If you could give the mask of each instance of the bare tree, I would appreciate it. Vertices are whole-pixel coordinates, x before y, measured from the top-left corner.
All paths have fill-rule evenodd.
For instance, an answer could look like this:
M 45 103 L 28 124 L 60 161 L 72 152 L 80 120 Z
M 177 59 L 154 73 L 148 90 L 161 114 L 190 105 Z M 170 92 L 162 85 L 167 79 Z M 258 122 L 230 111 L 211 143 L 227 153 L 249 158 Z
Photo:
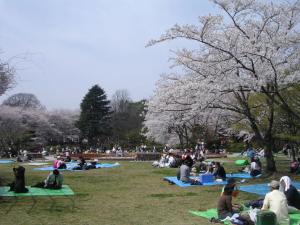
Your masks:
M 25 109 L 33 109 L 42 110 L 45 108 L 40 102 L 34 94 L 28 93 L 19 93 L 11 96 L 3 102 L 3 105 L 14 107 L 19 107 Z
M 14 83 L 14 69 L 9 67 L 10 66 L 6 63 L 1 63 L 0 61 L 0 96 L 4 94 L 8 89 L 12 88 L 12 87 Z
M 117 90 L 112 97 L 111 104 L 112 110 L 116 113 L 123 113 L 127 111 L 128 105 L 131 101 L 130 96 L 128 90 L 124 89 L 119 89 L 121 90 Z

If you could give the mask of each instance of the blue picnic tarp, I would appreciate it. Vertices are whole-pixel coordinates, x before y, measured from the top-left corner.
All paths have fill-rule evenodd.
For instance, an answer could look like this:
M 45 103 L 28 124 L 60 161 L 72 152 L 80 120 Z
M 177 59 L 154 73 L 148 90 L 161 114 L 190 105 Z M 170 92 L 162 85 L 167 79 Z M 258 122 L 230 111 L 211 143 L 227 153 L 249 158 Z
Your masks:
M 265 184 L 258 184 L 243 186 L 241 186 L 240 185 L 239 190 L 250 193 L 255 194 L 262 196 L 266 195 L 269 191 L 270 193 L 270 189 L 267 183 L 263 183 Z M 296 187 L 298 189 L 300 189 L 300 182 L 293 182 L 292 185 Z
M 102 164 L 96 164 L 96 169 L 103 168 L 111 168 L 116 167 L 121 165 L 118 163 L 111 164 L 109 163 L 104 163 Z M 66 166 L 67 164 L 67 169 L 60 169 L 60 171 L 84 171 L 82 170 L 73 170 L 73 168 L 77 166 L 77 163 L 67 163 Z M 48 167 L 34 168 L 34 170 L 45 171 L 52 171 L 54 169 L 53 166 L 46 166 Z
M 201 183 L 193 185 L 188 183 L 183 182 L 177 179 L 177 177 L 164 177 L 164 181 L 165 180 L 180 187 L 184 187 L 185 189 L 185 187 L 198 186 L 207 186 L 224 185 L 228 183 L 226 181 L 218 182 L 215 181 L 215 182 L 206 183 L 200 184 Z M 190 178 L 194 178 L 196 177 L 192 177 Z

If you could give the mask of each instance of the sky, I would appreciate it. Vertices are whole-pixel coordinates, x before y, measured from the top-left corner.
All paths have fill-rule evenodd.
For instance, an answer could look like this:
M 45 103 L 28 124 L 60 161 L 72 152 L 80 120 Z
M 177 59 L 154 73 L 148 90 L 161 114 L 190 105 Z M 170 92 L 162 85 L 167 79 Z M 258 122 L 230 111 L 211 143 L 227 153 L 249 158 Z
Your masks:
M 161 74 L 169 71 L 170 64 L 167 59 L 172 55 L 170 50 L 184 47 L 185 43 L 178 42 L 164 43 L 147 48 L 144 47 L 150 39 L 157 38 L 175 24 L 197 24 L 198 16 L 216 12 L 216 7 L 208 0 L 55 0 L 0 0 L 0 60 L 9 62 L 16 70 L 16 84 L 14 88 L 0 97 L 0 102 L 15 93 L 33 93 L 49 110 L 58 109 L 78 109 L 82 99 L 90 87 L 96 84 L 102 87 L 110 98 L 117 89 L 127 89 L 132 99 L 136 101 L 150 97 Z

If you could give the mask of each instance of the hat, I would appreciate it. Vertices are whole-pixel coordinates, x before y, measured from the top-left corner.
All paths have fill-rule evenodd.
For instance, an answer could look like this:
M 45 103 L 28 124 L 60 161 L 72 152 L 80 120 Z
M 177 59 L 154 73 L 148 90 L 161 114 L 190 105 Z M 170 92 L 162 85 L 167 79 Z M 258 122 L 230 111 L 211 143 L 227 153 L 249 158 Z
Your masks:
M 280 184 L 278 181 L 274 180 L 272 180 L 268 185 L 268 186 L 276 189 L 279 188 Z

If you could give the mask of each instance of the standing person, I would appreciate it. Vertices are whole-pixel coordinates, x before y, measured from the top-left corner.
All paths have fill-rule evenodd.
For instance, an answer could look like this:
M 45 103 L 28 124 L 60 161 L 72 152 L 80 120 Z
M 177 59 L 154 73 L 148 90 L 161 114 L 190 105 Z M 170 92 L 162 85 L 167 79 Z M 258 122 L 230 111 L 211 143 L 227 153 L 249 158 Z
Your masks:
M 276 214 L 277 222 L 280 225 L 284 225 L 289 224 L 288 207 L 287 200 L 286 196 L 280 191 L 279 190 L 280 184 L 277 180 L 273 180 L 269 185 L 271 192 L 267 193 L 265 197 L 263 205 L 262 210 L 269 210 L 275 213 Z
M 288 206 L 294 207 L 295 208 L 299 210 L 300 210 L 300 194 L 296 188 L 292 185 L 292 183 L 291 179 L 287 176 L 283 176 L 280 180 L 280 188 L 279 190 L 283 192 L 285 195 L 287 199 Z

